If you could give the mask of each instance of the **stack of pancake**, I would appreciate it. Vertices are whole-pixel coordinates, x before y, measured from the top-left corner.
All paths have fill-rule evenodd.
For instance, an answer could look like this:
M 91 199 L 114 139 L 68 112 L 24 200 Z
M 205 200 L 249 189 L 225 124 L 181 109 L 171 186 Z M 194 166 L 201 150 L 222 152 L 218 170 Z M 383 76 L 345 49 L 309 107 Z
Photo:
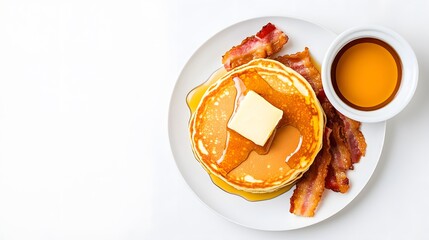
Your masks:
M 226 73 L 214 82 L 203 95 L 196 109 L 192 113 L 189 126 L 192 148 L 196 158 L 208 173 L 221 179 L 238 190 L 254 193 L 263 193 L 272 192 L 293 184 L 308 170 L 322 146 L 325 118 L 323 111 L 312 88 L 302 76 L 293 70 L 274 60 L 264 59 L 256 59 Z M 283 110 L 283 116 L 270 138 L 264 146 L 258 146 L 228 127 L 228 123 L 235 112 L 240 99 L 250 90 L 255 92 L 277 108 Z

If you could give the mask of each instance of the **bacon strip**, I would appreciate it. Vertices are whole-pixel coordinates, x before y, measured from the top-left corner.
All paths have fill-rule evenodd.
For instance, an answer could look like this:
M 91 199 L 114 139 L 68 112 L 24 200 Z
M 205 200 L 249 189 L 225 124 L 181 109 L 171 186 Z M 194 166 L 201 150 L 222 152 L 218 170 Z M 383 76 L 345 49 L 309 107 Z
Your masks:
M 259 58 L 264 58 L 269 57 L 276 53 L 280 51 L 283 46 L 288 40 L 288 36 L 280 30 L 276 28 L 275 24 L 268 23 L 255 35 L 248 37 L 242 41 L 240 45 L 232 47 L 228 52 L 226 52 L 222 58 L 222 62 L 226 70 L 228 71 L 238 66 L 245 64 L 254 59 Z
M 351 154 L 351 159 L 352 163 L 356 163 L 359 162 L 361 157 L 365 155 L 366 151 L 366 147 L 367 145 L 365 141 L 365 139 L 361 131 L 360 132 L 360 127 L 361 123 L 359 122 L 346 117 L 340 113 L 338 113 L 339 116 L 342 121 L 344 126 L 343 131 L 344 129 L 344 133 L 345 139 Z
M 334 123 L 333 130 L 331 137 L 331 142 L 332 142 L 330 151 L 332 155 L 332 159 L 331 163 L 329 167 L 328 174 L 325 180 L 325 187 L 334 191 L 344 193 L 348 191 L 349 187 L 349 180 L 346 173 L 348 169 L 352 169 L 352 164 L 349 150 L 348 149 L 343 137 L 341 135 L 341 128 L 338 123 Z
M 366 144 L 365 139 L 360 130 L 360 122 L 349 119 L 337 111 L 328 100 L 323 90 L 320 73 L 311 60 L 309 49 L 306 47 L 304 51 L 289 55 L 281 56 L 276 59 L 301 74 L 310 84 L 317 95 L 327 117 L 326 127 L 332 128 L 330 152 L 333 157 L 328 168 L 328 172 L 325 181 L 325 187 L 334 191 L 345 193 L 349 188 L 349 180 L 346 174 L 348 170 L 353 168 L 353 163 L 358 162 L 361 157 L 365 154 Z M 327 146 L 323 146 L 323 152 Z M 314 194 L 319 194 L 315 192 Z
M 322 83 L 320 74 L 318 70 L 314 65 L 311 60 L 309 49 L 306 47 L 304 51 L 293 54 L 283 56 L 279 56 L 276 60 L 291 68 L 302 75 L 310 84 L 318 97 L 323 91 Z
M 296 215 L 310 217 L 314 216 L 317 207 L 321 199 L 325 186 L 325 179 L 327 175 L 328 171 L 328 166 L 331 161 L 331 154 L 329 150 L 330 142 L 331 129 L 325 128 L 323 143 L 323 149 L 319 152 L 310 168 L 303 176 L 296 185 L 294 192 L 290 200 L 290 212 Z

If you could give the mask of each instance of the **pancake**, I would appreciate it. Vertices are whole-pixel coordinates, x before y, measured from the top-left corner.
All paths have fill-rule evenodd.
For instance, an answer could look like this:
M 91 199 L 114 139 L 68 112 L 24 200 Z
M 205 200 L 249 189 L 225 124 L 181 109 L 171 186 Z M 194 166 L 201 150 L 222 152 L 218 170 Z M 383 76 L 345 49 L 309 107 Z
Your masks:
M 256 59 L 227 73 L 208 88 L 202 97 L 198 105 L 191 115 L 189 127 L 192 149 L 196 158 L 207 172 L 218 177 L 236 189 L 254 193 L 264 193 L 271 192 L 292 184 L 304 174 L 313 162 L 315 157 L 321 148 L 324 125 L 324 114 L 314 92 L 309 84 L 300 74 L 276 61 L 267 59 Z M 256 92 L 273 105 L 283 111 L 283 116 L 273 134 L 264 146 L 259 146 L 227 127 L 228 122 L 236 109 L 237 102 L 249 90 Z

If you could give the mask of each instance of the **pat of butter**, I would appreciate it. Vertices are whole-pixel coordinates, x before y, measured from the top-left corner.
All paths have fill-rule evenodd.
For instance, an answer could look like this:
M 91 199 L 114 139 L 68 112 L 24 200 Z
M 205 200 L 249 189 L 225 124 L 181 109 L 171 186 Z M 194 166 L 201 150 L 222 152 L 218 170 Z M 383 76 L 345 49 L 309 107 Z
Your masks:
M 253 91 L 249 91 L 240 102 L 237 110 L 228 123 L 228 127 L 258 145 L 263 146 L 269 138 L 283 115 L 283 111 L 277 108 L 271 104 L 262 97 Z

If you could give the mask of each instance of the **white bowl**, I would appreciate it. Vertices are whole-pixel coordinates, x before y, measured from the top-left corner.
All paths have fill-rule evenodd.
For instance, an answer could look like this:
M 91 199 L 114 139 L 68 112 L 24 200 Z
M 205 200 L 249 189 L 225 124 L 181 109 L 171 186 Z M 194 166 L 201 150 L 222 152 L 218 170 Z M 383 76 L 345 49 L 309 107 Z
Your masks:
M 323 61 L 321 71 L 323 87 L 327 97 L 334 107 L 340 112 L 350 118 L 363 122 L 377 122 L 384 121 L 391 118 L 404 109 L 411 99 L 417 86 L 418 80 L 418 64 L 417 59 L 413 50 L 406 40 L 398 34 L 390 29 L 381 26 L 371 25 L 357 27 L 350 29 L 340 34 L 332 43 L 328 49 Z M 338 53 L 347 43 L 360 38 L 374 38 L 383 41 L 392 47 L 396 51 L 400 58 L 402 63 L 402 76 L 400 86 L 395 96 L 392 101 L 383 107 L 375 110 L 366 111 L 353 108 L 341 100 L 334 89 L 331 77 L 331 69 L 333 61 Z

